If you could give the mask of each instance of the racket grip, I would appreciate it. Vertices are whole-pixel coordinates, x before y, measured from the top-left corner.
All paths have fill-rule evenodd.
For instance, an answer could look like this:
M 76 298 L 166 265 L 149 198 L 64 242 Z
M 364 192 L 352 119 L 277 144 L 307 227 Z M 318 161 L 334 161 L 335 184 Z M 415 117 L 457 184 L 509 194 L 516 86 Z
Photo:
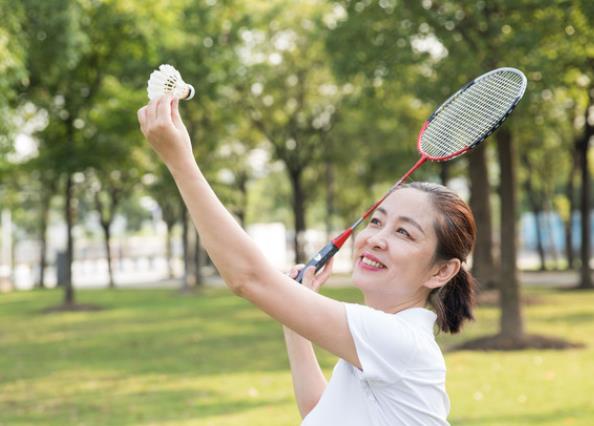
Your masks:
M 309 260 L 305 267 L 301 269 L 295 279 L 298 283 L 302 283 L 303 277 L 305 270 L 311 266 L 315 266 L 316 272 L 323 267 L 326 263 L 339 249 L 335 244 L 331 241 L 323 248 L 313 257 Z

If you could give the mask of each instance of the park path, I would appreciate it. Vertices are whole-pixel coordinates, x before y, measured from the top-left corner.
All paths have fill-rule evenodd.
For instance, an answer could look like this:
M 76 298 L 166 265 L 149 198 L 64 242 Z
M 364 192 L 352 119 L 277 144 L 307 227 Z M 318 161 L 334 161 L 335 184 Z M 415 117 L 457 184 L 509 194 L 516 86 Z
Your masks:
M 565 288 L 577 286 L 579 275 L 576 271 L 548 271 L 544 272 L 520 272 L 520 281 L 523 286 L 536 286 L 554 288 L 558 287 Z M 181 288 L 181 281 L 179 278 L 171 279 L 151 279 L 147 277 L 129 277 L 124 281 L 118 282 L 116 277 L 116 287 L 123 289 L 158 289 L 160 288 L 171 289 Z M 344 287 L 351 286 L 351 275 L 346 273 L 337 273 L 332 276 L 326 286 L 331 287 Z M 221 277 L 212 272 L 208 273 L 208 268 L 204 278 L 206 287 L 224 287 L 224 283 Z M 107 284 L 102 279 L 95 282 L 90 282 L 74 283 L 76 289 L 106 288 Z M 17 288 L 23 290 L 28 290 L 29 288 Z M 55 284 L 48 286 L 53 288 Z
M 576 271 L 532 271 L 528 272 L 520 272 L 520 282 L 526 287 L 537 286 L 554 288 L 558 287 L 567 288 L 577 286 L 579 275 Z M 163 287 L 172 288 L 179 287 L 179 280 L 168 280 L 151 283 L 140 283 L 136 284 L 132 283 L 120 286 L 131 288 L 154 288 Z M 329 280 L 326 286 L 333 287 L 343 287 L 352 285 L 350 274 L 335 274 Z M 224 283 L 220 276 L 212 275 L 205 278 L 206 286 L 211 287 L 223 287 Z

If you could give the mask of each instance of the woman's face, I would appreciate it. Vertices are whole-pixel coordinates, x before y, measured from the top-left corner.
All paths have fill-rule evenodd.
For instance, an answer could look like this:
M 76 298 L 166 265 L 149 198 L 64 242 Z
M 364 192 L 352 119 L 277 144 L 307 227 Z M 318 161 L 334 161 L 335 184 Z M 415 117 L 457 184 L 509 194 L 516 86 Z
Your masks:
M 411 188 L 405 188 L 396 191 L 389 196 L 372 215 L 367 227 L 356 236 L 353 281 L 355 285 L 363 291 L 366 296 L 385 298 L 391 302 L 404 303 L 424 297 L 428 291 L 427 284 L 433 273 L 433 259 L 437 244 L 437 238 L 433 225 L 436 213 L 427 193 Z

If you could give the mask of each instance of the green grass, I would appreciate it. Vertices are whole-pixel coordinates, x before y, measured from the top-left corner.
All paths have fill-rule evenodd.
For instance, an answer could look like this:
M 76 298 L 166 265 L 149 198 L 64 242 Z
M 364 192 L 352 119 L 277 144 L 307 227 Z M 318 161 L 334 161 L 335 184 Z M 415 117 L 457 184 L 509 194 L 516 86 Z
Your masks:
M 22 292 L 0 295 L 0 425 L 259 425 L 297 425 L 300 420 L 294 403 L 287 361 L 280 327 L 247 303 L 224 290 L 209 289 L 199 295 L 185 296 L 173 291 L 153 290 L 79 291 L 78 302 L 102 305 L 103 311 L 44 314 L 42 309 L 60 303 L 62 295 L 57 291 Z M 541 302 L 524 308 L 527 332 L 558 336 L 586 344 L 586 348 L 563 351 L 538 351 L 477 353 L 473 352 L 447 353 L 448 390 L 452 404 L 450 422 L 454 425 L 591 425 L 594 418 L 594 292 L 557 292 L 550 290 L 530 290 Z M 438 336 L 444 348 L 467 339 L 497 332 L 498 310 L 490 307 L 478 309 L 478 319 L 459 336 Z M 340 300 L 356 301 L 359 297 L 354 289 L 329 289 L 326 293 Z M 319 351 L 321 365 L 328 374 L 336 360 L 330 355 Z

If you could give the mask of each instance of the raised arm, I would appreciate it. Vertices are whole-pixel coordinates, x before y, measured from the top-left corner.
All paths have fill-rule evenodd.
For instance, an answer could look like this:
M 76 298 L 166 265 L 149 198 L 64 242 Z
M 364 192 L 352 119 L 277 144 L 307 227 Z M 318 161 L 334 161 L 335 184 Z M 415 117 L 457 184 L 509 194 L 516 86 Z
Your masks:
M 189 136 L 178 112 L 178 102 L 169 96 L 165 96 L 151 102 L 137 112 L 142 132 L 169 169 L 187 206 L 195 226 L 201 237 L 201 241 L 226 283 L 234 293 L 248 300 L 282 324 L 334 354 L 360 368 L 360 364 L 351 334 L 348 327 L 344 305 L 332 299 L 325 297 L 297 284 L 290 278 L 275 270 L 261 253 L 255 244 L 220 202 L 198 167 L 194 158 Z

